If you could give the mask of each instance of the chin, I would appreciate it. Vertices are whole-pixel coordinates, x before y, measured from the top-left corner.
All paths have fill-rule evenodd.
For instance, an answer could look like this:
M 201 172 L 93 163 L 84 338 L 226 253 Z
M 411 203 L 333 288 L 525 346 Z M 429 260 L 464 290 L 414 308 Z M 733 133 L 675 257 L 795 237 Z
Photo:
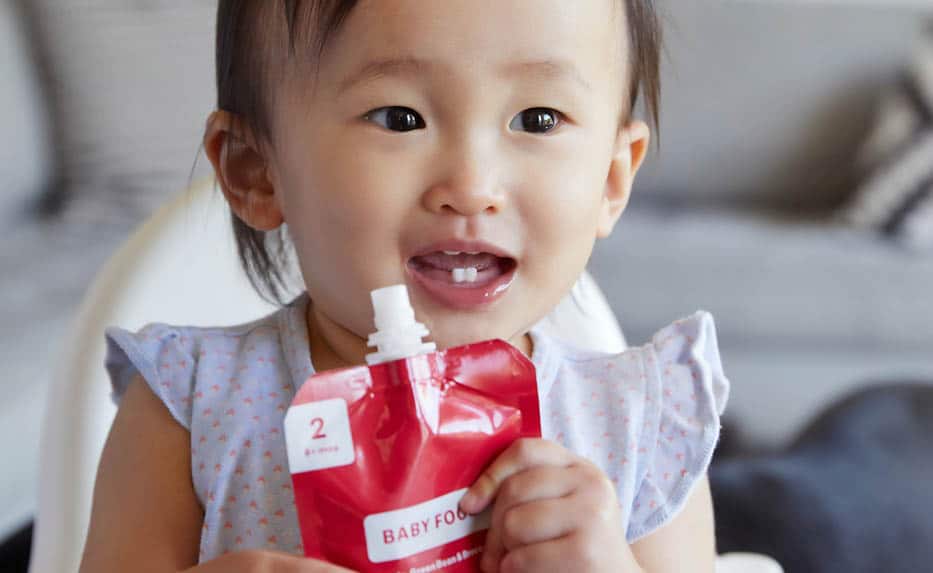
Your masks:
M 431 320 L 430 322 L 423 321 L 428 326 L 430 333 L 429 339 L 437 344 L 439 349 L 444 349 L 492 339 L 502 339 L 508 341 L 522 331 L 518 328 L 511 329 L 503 328 L 503 321 L 495 318 L 495 314 L 491 313 L 483 315 L 472 313 L 465 316 L 459 312 L 460 316 L 454 316 Z

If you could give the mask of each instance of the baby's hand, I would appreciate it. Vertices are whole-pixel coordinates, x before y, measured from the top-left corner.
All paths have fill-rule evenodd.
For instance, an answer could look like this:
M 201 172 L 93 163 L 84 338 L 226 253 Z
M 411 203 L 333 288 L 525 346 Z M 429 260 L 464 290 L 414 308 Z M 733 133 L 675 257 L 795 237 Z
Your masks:
M 351 573 L 350 570 L 317 560 L 270 551 L 251 550 L 229 554 L 186 570 L 182 573 Z
M 614 487 L 598 467 L 553 442 L 537 439 L 523 439 L 517 441 L 497 458 L 478 479 L 461 502 L 461 508 L 472 515 L 483 510 L 494 500 L 491 522 L 481 564 L 485 573 L 567 571 L 628 573 L 641 571 L 626 542 Z

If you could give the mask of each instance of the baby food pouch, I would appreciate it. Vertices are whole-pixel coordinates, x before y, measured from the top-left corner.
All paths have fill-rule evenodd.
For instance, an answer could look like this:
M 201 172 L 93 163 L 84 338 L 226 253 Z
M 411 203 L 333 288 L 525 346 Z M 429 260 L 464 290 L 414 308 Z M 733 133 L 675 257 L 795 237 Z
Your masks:
M 386 572 L 415 571 L 478 572 L 490 511 L 471 517 L 458 509 L 459 501 L 485 468 L 517 438 L 541 436 L 535 367 L 517 348 L 497 339 L 436 352 L 433 344 L 421 342 L 428 330 L 415 321 L 404 285 L 372 292 L 378 330 L 369 341 L 380 350 L 368 357 L 369 366 L 354 367 L 315 374 L 302 385 L 285 417 L 285 431 L 289 462 L 305 554 L 360 571 Z

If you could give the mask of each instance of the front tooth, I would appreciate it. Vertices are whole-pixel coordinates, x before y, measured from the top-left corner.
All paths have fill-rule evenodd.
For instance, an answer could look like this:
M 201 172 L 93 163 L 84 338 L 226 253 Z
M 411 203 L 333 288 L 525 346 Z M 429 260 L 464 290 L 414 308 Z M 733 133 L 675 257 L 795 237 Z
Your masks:
M 464 268 L 456 268 L 451 271 L 453 280 L 455 283 L 474 282 L 478 279 L 478 270 L 474 267 L 468 267 Z
M 468 252 L 465 254 L 470 255 L 478 255 L 482 252 Z
M 459 255 L 462 253 L 459 251 L 443 251 L 445 255 L 454 256 Z

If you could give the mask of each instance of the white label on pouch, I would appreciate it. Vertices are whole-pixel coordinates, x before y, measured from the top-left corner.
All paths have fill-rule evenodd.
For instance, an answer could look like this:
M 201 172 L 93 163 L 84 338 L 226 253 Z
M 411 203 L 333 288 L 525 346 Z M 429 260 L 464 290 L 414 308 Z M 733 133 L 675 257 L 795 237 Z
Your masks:
M 343 466 L 355 463 L 355 454 L 346 401 L 338 398 L 292 406 L 286 413 L 284 424 L 288 458 L 290 472 L 294 474 Z
M 462 512 L 457 506 L 468 489 L 464 488 L 414 506 L 367 516 L 364 520 L 364 526 L 369 560 L 373 563 L 380 563 L 402 559 L 443 545 L 488 528 L 490 523 L 490 508 L 475 516 Z

